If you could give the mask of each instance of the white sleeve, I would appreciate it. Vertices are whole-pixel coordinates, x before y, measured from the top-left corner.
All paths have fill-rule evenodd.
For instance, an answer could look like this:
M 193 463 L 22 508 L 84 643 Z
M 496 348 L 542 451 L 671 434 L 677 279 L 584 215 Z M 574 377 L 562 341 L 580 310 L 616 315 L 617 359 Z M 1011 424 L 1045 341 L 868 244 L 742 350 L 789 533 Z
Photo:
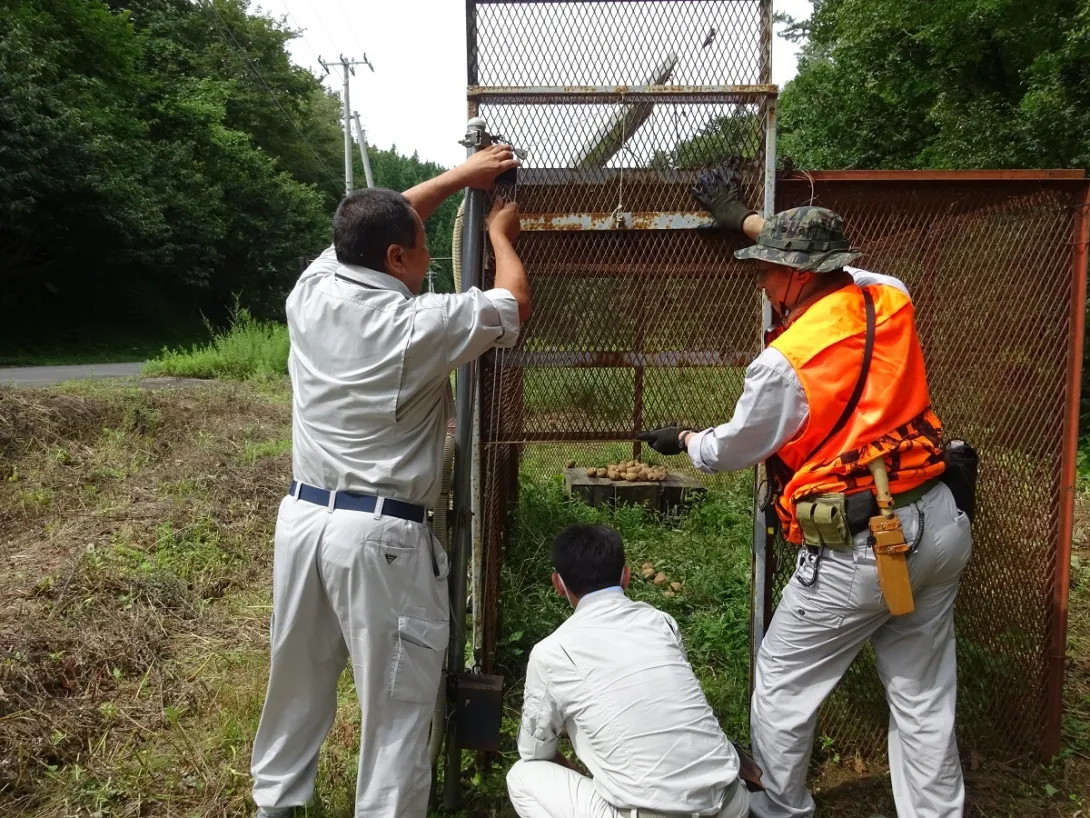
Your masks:
M 769 346 L 747 369 L 742 395 L 729 422 L 694 435 L 689 440 L 688 453 L 694 466 L 706 473 L 732 471 L 750 467 L 766 459 L 779 450 L 802 429 L 808 418 L 808 405 L 805 392 L 794 370 L 779 351 Z
M 540 652 L 532 649 L 529 659 L 524 687 L 524 700 L 520 728 L 517 743 L 521 760 L 549 760 L 555 757 L 558 750 L 558 739 L 563 730 L 564 720 L 559 705 L 552 696 L 541 661 Z
M 858 286 L 863 287 L 876 284 L 890 286 L 894 287 L 910 297 L 910 294 L 906 285 L 899 279 L 895 277 L 871 272 L 863 269 L 846 266 L 844 269 L 851 275 Z
M 417 315 L 413 334 L 412 347 L 429 366 L 443 371 L 443 375 L 476 358 L 493 347 L 505 348 L 514 346 L 518 339 L 520 328 L 518 303 L 507 289 L 499 288 L 483 291 L 474 287 L 463 293 L 455 294 L 425 294 L 414 298 Z
M 666 612 L 661 612 L 666 622 L 669 632 L 673 638 L 683 658 L 688 662 L 687 652 L 684 645 L 680 630 L 675 619 Z

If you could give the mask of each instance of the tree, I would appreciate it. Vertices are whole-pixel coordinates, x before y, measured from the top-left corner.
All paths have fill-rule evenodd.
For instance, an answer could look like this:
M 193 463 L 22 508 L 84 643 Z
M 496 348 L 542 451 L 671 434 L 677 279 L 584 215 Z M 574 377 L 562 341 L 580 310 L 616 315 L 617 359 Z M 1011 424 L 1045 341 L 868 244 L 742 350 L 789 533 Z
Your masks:
M 340 102 L 314 75 L 290 62 L 285 45 L 297 34 L 280 21 L 248 13 L 246 0 L 99 0 L 0 0 L 0 315 L 7 341 L 94 337 L 103 327 L 134 327 L 156 332 L 179 317 L 201 313 L 214 320 L 226 317 L 236 298 L 256 316 L 277 317 L 298 273 L 298 259 L 315 255 L 330 242 L 332 213 L 343 195 Z M 403 190 L 444 169 L 391 151 L 371 151 L 378 183 Z M 448 256 L 456 202 L 448 202 L 427 222 L 429 240 L 435 256 Z M 450 287 L 450 262 L 442 260 L 440 283 Z
M 369 157 L 376 186 L 404 191 L 422 182 L 439 175 L 447 169 L 433 162 L 423 162 L 415 152 L 409 157 L 398 154 L 394 145 L 388 151 L 369 147 Z M 425 223 L 428 246 L 433 258 L 432 268 L 437 271 L 435 286 L 437 291 L 454 292 L 452 263 L 446 258 L 451 256 L 454 220 L 462 197 L 457 195 L 445 201 Z M 355 179 L 363 178 L 362 164 L 355 172 Z
M 804 41 L 797 77 L 787 85 L 780 101 L 780 155 L 789 155 L 803 168 L 989 168 L 1025 166 L 1085 166 L 1090 155 L 1090 131 L 1086 127 L 1090 93 L 1087 34 L 1090 17 L 1090 0 L 1043 0 L 1032 5 L 1016 0 L 953 0 L 941 4 L 900 2 L 896 0 L 816 0 L 810 20 L 791 22 L 788 31 Z
M 652 158 L 651 167 L 687 169 L 709 167 L 735 157 L 752 160 L 759 156 L 763 147 L 764 117 L 744 105 L 737 105 L 730 113 L 709 120 L 695 136 L 679 142 L 671 152 L 659 152 Z

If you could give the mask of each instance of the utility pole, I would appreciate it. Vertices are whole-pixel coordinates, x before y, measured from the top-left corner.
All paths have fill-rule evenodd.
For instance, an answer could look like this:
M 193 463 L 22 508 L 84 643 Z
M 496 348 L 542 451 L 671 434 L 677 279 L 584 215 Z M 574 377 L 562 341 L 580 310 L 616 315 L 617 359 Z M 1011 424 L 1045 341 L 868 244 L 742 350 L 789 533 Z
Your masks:
M 351 113 L 349 93 L 350 74 L 355 75 L 354 66 L 359 65 L 367 65 L 374 73 L 374 69 L 365 55 L 361 61 L 348 60 L 342 53 L 340 57 L 343 79 L 343 91 L 342 98 L 344 115 L 345 167 L 345 189 L 346 195 L 352 192 L 353 186 L 353 172 L 351 152 L 352 141 L 351 132 Z M 319 62 L 325 70 L 326 74 L 330 73 L 330 66 L 319 56 Z
M 372 174 L 367 147 L 366 136 L 365 132 L 362 126 L 358 112 L 353 113 L 360 145 L 360 149 L 365 175 L 367 187 L 372 188 L 374 187 Z

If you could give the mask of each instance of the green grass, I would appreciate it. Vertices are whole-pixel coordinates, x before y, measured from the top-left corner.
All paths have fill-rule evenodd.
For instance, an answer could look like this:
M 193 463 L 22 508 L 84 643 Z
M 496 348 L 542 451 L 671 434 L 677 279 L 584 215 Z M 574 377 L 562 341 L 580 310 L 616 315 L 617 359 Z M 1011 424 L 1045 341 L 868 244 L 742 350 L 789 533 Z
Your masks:
M 143 372 L 144 376 L 169 376 L 195 378 L 219 378 L 243 380 L 273 380 L 285 375 L 290 344 L 286 325 L 256 319 L 244 308 L 236 307 L 227 330 L 213 335 L 210 341 L 202 344 L 195 344 L 188 348 L 162 349 L 160 355 L 146 362 Z

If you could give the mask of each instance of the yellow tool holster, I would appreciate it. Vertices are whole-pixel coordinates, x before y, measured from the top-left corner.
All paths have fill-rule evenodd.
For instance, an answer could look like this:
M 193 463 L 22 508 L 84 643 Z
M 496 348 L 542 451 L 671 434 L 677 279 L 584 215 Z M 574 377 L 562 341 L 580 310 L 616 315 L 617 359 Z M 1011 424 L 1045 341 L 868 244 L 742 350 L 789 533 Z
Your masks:
M 900 520 L 894 510 L 894 503 L 889 487 L 888 475 L 883 458 L 879 457 L 867 464 L 875 480 L 876 498 L 880 513 L 869 520 L 869 527 L 875 539 L 873 547 L 876 558 L 879 582 L 888 608 L 893 616 L 909 614 L 915 609 L 905 553 L 910 549 L 904 537 Z

